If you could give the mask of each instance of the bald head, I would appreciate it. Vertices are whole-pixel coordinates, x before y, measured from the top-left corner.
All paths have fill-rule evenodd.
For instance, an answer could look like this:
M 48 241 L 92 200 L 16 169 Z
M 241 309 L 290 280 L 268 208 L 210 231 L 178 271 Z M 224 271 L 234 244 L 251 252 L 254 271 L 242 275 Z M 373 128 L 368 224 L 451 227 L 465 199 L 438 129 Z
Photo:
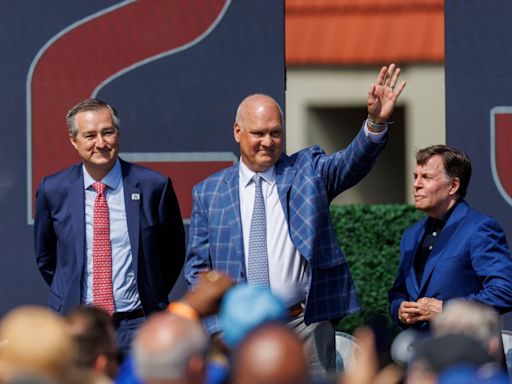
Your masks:
M 268 324 L 251 333 L 241 344 L 235 357 L 234 380 L 237 384 L 257 384 L 261 383 L 272 384 L 304 384 L 309 382 L 308 365 L 306 359 L 302 342 L 295 333 L 282 324 Z
M 0 349 L 0 378 L 7 380 L 20 376 L 33 375 L 60 381 L 68 374 L 75 356 L 75 344 L 67 330 L 66 321 L 46 308 L 28 306 L 14 309 L 5 316 L 0 325 L 0 340 L 8 340 Z
M 197 376 L 201 374 L 197 365 L 191 366 L 195 361 L 204 359 L 208 346 L 208 339 L 202 326 L 199 322 L 186 319 L 166 313 L 159 313 L 149 318 L 139 331 L 134 341 L 133 348 L 136 369 L 141 378 L 148 382 L 152 380 L 185 382 L 190 375 Z
M 234 137 L 236 142 L 240 144 L 240 149 L 242 162 L 250 169 L 255 172 L 264 172 L 275 164 L 279 159 L 282 153 L 283 135 L 284 130 L 283 123 L 283 116 L 282 111 L 279 105 L 272 97 L 261 94 L 256 94 L 247 97 L 241 103 L 238 108 L 234 128 Z
M 243 99 L 239 106 L 237 110 L 235 122 L 243 123 L 245 119 L 249 118 L 253 118 L 254 115 L 258 115 L 268 113 L 277 113 L 279 116 L 281 125 L 284 125 L 284 120 L 283 113 L 281 108 L 275 99 L 267 95 L 263 94 L 253 94 Z

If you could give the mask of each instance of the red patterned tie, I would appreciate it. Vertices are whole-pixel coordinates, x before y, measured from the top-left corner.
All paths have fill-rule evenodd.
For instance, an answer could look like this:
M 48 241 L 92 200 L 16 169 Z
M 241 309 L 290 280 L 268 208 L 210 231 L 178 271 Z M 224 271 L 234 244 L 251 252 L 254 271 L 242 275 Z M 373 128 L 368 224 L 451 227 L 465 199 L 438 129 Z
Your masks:
M 100 182 L 94 182 L 93 187 L 97 193 L 94 205 L 93 222 L 93 304 L 98 307 L 104 310 L 111 315 L 114 313 L 114 303 L 112 281 L 112 263 L 110 237 L 109 208 L 104 193 L 106 185 Z

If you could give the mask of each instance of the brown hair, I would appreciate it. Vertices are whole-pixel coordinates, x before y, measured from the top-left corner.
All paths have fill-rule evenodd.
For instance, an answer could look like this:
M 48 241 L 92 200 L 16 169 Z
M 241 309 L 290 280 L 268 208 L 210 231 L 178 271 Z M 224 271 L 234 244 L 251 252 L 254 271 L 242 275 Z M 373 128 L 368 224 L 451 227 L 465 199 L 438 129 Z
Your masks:
M 420 150 L 416 153 L 416 161 L 417 165 L 425 165 L 429 159 L 437 155 L 441 156 L 443 163 L 445 173 L 448 178 L 452 179 L 456 177 L 460 179 L 460 185 L 457 193 L 461 197 L 465 197 L 471 176 L 471 163 L 469 157 L 463 152 L 457 149 L 449 147 L 445 145 L 433 145 Z

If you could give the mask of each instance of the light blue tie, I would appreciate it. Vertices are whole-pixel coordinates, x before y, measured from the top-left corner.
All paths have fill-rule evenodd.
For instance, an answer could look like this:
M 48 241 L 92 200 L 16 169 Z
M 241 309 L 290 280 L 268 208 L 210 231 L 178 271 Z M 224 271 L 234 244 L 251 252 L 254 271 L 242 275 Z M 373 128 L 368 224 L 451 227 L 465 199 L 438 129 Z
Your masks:
M 249 243 L 247 277 L 250 284 L 258 285 L 270 288 L 269 275 L 267 244 L 267 232 L 265 206 L 262 190 L 261 177 L 258 173 L 253 176 L 255 186 L 255 196 L 249 238 Z

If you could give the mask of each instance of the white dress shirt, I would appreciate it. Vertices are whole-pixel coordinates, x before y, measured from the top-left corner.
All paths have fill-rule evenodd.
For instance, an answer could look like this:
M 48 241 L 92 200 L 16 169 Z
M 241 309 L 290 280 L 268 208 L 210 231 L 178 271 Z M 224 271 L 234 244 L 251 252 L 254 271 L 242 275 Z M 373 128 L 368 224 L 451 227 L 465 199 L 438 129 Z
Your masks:
M 270 286 L 273 293 L 282 298 L 286 306 L 291 306 L 305 300 L 308 284 L 308 269 L 307 262 L 299 253 L 292 243 L 289 233 L 289 229 L 279 197 L 275 177 L 275 167 L 271 168 L 260 174 L 262 178 L 262 190 L 265 203 L 265 210 L 267 221 L 267 249 L 268 253 Z M 245 265 L 248 266 L 248 257 L 249 237 L 255 193 L 255 187 L 251 177 L 256 173 L 250 170 L 240 159 L 239 166 L 239 181 L 240 201 L 245 261 Z

